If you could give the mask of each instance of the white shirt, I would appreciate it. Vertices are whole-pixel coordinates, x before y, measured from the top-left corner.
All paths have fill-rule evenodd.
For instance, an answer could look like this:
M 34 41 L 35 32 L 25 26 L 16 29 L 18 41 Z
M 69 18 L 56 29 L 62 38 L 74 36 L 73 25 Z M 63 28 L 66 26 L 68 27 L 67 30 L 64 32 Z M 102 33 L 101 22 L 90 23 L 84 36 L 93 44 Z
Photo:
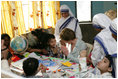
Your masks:
M 8 60 L 4 59 L 2 60 L 1 61 L 1 69 L 5 70 L 6 71 L 11 72 L 8 62 Z

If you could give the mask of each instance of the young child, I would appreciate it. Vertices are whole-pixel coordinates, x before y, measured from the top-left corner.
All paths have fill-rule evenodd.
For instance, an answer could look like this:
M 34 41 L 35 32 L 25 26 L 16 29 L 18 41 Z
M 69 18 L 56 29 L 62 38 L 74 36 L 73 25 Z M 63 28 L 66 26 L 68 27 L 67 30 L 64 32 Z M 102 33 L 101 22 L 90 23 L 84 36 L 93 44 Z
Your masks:
M 35 58 L 31 58 L 31 57 L 23 61 L 23 68 L 24 74 L 22 75 L 23 77 L 32 78 L 38 78 L 42 77 L 46 78 L 49 77 L 47 73 L 46 75 L 46 71 L 47 67 L 46 67 L 41 64 L 40 65 L 39 67 L 39 63 L 37 59 Z M 43 75 L 44 76 L 34 76 L 40 71 L 41 69 L 41 71 Z
M 56 45 L 56 40 L 54 35 L 53 34 L 49 34 L 48 37 L 48 48 L 47 48 L 49 55 L 50 56 L 59 58 L 63 58 L 63 55 L 60 48 L 58 48 L 60 47 Z
M 1 35 L 1 39 L 4 40 L 4 47 L 1 47 L 1 51 L 3 52 L 7 50 L 8 50 L 8 54 L 7 59 L 9 59 L 9 65 L 12 59 L 13 62 L 14 61 L 16 61 L 20 59 L 24 58 L 24 56 L 19 54 L 15 54 L 13 50 L 11 49 L 10 44 L 10 36 L 7 34 L 5 33 Z
M 3 52 L 7 50 L 9 50 L 10 44 L 10 36 L 7 34 L 5 33 L 1 35 L 1 41 L 4 41 L 3 46 L 1 46 L 1 52 Z M 12 55 L 9 51 L 7 59 L 9 59 Z
M 1 69 L 2 69 L 8 72 L 12 72 L 11 71 L 9 67 L 8 54 L 9 53 L 8 48 L 2 51 L 1 52 Z M 4 45 L 4 40 L 1 40 L 1 49 L 4 48 L 6 48 L 5 43 Z
M 112 71 L 112 63 L 113 65 L 112 61 L 113 63 L 112 58 L 110 55 L 108 55 L 104 57 L 101 61 L 97 63 L 97 66 L 93 69 L 89 69 L 88 71 L 84 72 L 80 72 L 79 76 L 80 75 L 79 77 L 84 78 L 113 78 L 111 73 Z

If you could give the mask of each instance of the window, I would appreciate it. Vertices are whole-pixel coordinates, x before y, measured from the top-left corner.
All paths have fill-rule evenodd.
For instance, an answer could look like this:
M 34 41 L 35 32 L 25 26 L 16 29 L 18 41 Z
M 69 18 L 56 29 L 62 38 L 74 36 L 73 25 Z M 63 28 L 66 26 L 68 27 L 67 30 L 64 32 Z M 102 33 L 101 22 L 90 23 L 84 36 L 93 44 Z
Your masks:
M 59 12 L 60 2 L 58 1 L 22 1 L 22 5 L 23 11 L 24 19 L 26 30 L 27 31 L 31 30 L 30 31 L 36 28 L 46 28 L 44 29 L 50 28 L 54 28 L 57 20 L 58 16 L 60 16 Z
M 79 22 L 90 21 L 91 21 L 91 1 L 77 1 L 77 17 L 79 21 Z
M 22 5 L 23 11 L 24 19 L 26 30 L 27 32 L 28 28 L 28 1 L 22 1 Z

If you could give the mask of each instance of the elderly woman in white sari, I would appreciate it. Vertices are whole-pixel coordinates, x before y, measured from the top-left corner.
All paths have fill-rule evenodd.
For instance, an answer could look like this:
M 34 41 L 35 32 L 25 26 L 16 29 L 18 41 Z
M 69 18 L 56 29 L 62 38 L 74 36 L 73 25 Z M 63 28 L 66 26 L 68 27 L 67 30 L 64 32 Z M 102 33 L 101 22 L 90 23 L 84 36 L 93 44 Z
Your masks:
M 109 26 L 111 33 L 112 31 L 112 36 L 117 42 L 117 18 L 115 18 L 112 22 L 110 28 Z
M 82 38 L 81 29 L 80 28 L 78 20 L 74 17 L 70 9 L 67 5 L 62 5 L 60 8 L 62 17 L 60 17 L 62 18 L 58 20 L 55 27 L 55 36 L 58 43 L 60 39 L 59 36 L 61 31 L 65 28 L 69 28 L 75 32 L 76 36 L 80 38 L 81 40 Z
M 116 53 L 117 48 L 117 44 L 115 39 L 111 36 L 111 31 L 110 33 L 109 27 L 111 23 L 110 17 L 109 19 L 105 14 L 99 13 L 101 14 L 96 14 L 93 18 L 93 26 L 98 29 L 102 31 L 96 35 L 94 39 L 94 48 L 93 49 L 91 58 L 94 66 L 95 66 L 98 64 L 96 63 L 103 59 L 103 57 L 107 55 L 110 55 L 114 58 L 112 59 L 116 58 L 117 54 L 116 55 L 117 51 Z M 114 66 L 113 67 L 114 69 Z

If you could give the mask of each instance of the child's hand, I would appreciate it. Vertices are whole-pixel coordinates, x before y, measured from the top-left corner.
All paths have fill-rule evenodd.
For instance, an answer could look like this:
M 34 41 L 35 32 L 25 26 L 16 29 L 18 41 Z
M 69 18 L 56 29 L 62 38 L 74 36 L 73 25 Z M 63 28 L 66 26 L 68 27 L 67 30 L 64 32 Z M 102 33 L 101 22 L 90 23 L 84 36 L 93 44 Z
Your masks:
M 39 69 L 39 71 L 40 69 L 42 73 L 46 73 L 46 71 L 47 67 L 42 64 L 40 64 Z
M 53 50 L 54 54 L 57 54 L 58 53 L 58 49 L 60 49 L 56 46 Z

